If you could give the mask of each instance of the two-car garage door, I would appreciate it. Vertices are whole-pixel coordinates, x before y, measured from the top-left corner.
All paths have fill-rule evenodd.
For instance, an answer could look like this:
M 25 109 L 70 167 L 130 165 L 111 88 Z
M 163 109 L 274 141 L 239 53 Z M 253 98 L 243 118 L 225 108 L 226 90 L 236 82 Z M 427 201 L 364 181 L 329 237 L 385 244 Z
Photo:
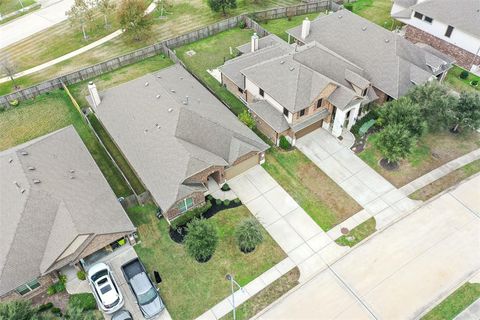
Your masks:
M 321 120 L 317 122 L 312 124 L 305 128 L 300 130 L 295 133 L 295 138 L 298 139 L 311 132 L 317 129 L 322 127 L 323 121 L 324 120 Z
M 258 164 L 259 160 L 259 155 L 257 154 L 252 155 L 252 156 L 225 170 L 225 178 L 228 180 L 242 173 Z

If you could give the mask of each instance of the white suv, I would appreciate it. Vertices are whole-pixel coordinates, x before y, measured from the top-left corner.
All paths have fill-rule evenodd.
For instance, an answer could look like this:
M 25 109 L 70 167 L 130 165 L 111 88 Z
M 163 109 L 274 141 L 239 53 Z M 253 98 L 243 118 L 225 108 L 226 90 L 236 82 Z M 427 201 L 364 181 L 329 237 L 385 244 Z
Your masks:
M 110 314 L 120 309 L 124 304 L 124 300 L 119 288 L 116 283 L 111 270 L 109 266 L 104 263 L 98 263 L 89 268 L 88 273 L 88 279 L 98 305 L 104 313 Z

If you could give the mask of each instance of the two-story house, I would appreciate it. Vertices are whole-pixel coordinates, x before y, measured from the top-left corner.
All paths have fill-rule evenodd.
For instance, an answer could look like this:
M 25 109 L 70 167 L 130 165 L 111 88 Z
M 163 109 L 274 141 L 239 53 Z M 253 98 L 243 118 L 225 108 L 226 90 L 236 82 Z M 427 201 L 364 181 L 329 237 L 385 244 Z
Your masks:
M 480 1 L 476 0 L 395 0 L 391 12 L 392 17 L 407 25 L 405 35 L 407 39 L 413 42 L 420 42 L 425 43 L 455 58 L 457 64 L 468 70 L 475 72 L 479 72 L 480 59 L 479 55 L 480 51 Z

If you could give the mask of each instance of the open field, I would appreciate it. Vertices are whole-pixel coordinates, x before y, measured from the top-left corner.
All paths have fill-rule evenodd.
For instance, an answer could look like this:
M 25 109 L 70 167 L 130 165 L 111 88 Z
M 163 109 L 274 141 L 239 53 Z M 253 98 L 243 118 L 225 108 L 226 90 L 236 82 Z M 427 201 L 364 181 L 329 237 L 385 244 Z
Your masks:
M 333 227 L 351 216 L 361 210 L 361 207 L 332 180 L 302 153 L 296 149 L 289 151 L 282 151 L 277 148 L 272 148 L 267 152 L 266 161 L 263 167 L 312 218 L 324 231 L 328 231 Z
M 171 240 L 168 231 L 168 223 L 164 220 L 158 220 L 155 215 L 156 207 L 151 205 L 129 209 L 129 216 L 137 227 L 142 242 L 134 247 L 137 253 L 149 271 L 158 270 L 162 276 L 162 282 L 159 287 L 163 299 L 169 311 L 174 319 L 193 319 L 212 307 L 230 294 L 230 284 L 225 279 L 226 273 L 231 273 L 242 286 L 246 284 L 285 258 L 285 254 L 264 229 L 264 242 L 252 253 L 244 254 L 239 250 L 235 243 L 234 233 L 235 227 L 239 222 L 252 216 L 246 207 L 242 206 L 220 212 L 208 220 L 218 229 L 219 241 L 218 246 L 211 260 L 205 263 L 198 263 L 187 255 L 182 244 L 178 244 Z
M 376 134 L 372 134 L 368 139 L 367 146 L 365 150 L 357 155 L 389 181 L 397 187 L 401 187 L 406 184 L 442 165 L 480 147 L 480 134 L 475 133 L 452 134 L 449 132 L 441 132 L 439 133 L 429 133 L 422 137 L 410 156 L 400 162 L 400 166 L 398 170 L 390 171 L 383 169 L 379 164 L 381 156 L 375 145 Z

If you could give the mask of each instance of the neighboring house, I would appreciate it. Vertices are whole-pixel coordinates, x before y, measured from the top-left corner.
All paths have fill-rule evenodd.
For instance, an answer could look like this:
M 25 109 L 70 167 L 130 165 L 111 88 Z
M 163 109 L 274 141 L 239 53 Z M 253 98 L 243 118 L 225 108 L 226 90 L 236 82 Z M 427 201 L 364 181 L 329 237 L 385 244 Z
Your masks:
M 304 20 L 302 25 L 287 31 L 289 38 L 294 40 L 295 44 L 291 45 L 275 36 L 270 35 L 260 39 L 254 33 L 250 43 L 238 48 L 242 55 L 226 62 L 220 69 L 223 84 L 246 103 L 256 120 L 258 128 L 271 139 L 278 144 L 280 136 L 286 136 L 292 144 L 300 137 L 320 127 L 330 130 L 334 136 L 340 137 L 345 130 L 349 130 L 364 111 L 362 107 L 372 102 L 381 103 L 389 99 L 397 99 L 406 93 L 412 86 L 436 79 L 442 79 L 445 73 L 451 66 L 452 60 L 431 47 L 417 46 L 391 32 L 346 10 L 340 10 L 312 21 Z
M 476 72 L 480 71 L 480 59 L 479 55 L 480 51 L 480 0 L 395 0 L 391 12 L 392 17 L 403 23 L 407 24 L 405 37 L 413 42 L 418 42 L 425 43 L 455 58 L 457 64 L 468 70 Z
M 220 184 L 249 168 L 264 161 L 264 153 L 269 147 L 259 138 L 191 75 L 179 65 L 175 65 L 107 90 L 98 94 L 94 85 L 89 85 L 91 104 L 96 114 L 143 183 L 166 218 L 170 220 L 191 209 L 205 204 L 205 194 L 210 183 Z
M 76 264 L 82 259 L 133 233 L 135 229 L 92 157 L 73 127 L 69 126 L 53 133 L 36 139 L 0 153 L 0 301 L 23 297 L 30 298 L 43 290 L 56 279 L 58 270 L 64 266 Z

